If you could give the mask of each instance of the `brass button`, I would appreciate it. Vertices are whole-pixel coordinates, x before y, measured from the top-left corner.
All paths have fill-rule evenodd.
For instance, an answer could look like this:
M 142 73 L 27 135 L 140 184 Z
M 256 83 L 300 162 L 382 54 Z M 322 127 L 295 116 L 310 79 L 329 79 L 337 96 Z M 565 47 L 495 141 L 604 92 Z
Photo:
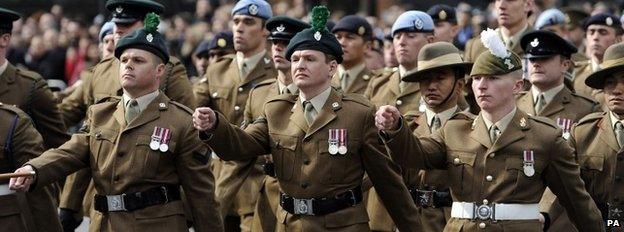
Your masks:
M 216 93 L 215 91 L 212 95 L 212 97 L 217 97 L 218 95 L 217 91 Z
M 239 106 L 235 106 L 234 109 L 235 111 L 239 111 L 240 109 L 240 107 Z
M 101 132 L 96 132 L 95 136 L 97 139 L 101 138 Z
M 495 157 L 495 153 L 490 153 L 489 156 L 490 158 L 494 158 Z
M 483 222 L 482 222 L 480 223 L 479 224 L 479 228 L 484 229 L 486 226 L 487 225 Z
M 455 158 L 453 161 L 454 164 L 459 164 L 460 163 L 460 159 L 459 158 Z
M 400 106 L 400 104 L 401 106 L 403 102 L 401 100 L 397 100 L 396 103 L 396 105 Z
M 243 87 L 239 87 L 238 90 L 238 92 L 242 92 L 244 90 Z
M 310 185 L 309 184 L 308 182 L 303 182 L 301 185 L 301 187 L 305 189 L 306 188 Z
M 493 178 L 491 175 L 487 175 L 489 176 L 486 176 L 486 180 L 489 182 L 490 182 L 494 179 Z

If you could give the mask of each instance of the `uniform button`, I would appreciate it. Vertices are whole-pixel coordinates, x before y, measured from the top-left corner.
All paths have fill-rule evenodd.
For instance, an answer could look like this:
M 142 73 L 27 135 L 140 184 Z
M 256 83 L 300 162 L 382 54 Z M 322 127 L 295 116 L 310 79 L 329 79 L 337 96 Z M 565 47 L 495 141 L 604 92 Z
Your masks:
M 114 181 L 119 181 L 120 178 L 119 175 L 115 175 L 114 177 Z
M 495 153 L 490 153 L 489 156 L 490 158 L 494 158 L 495 157 Z
M 301 185 L 301 187 L 305 189 L 306 188 L 310 185 L 309 184 L 308 182 L 303 182 Z
M 238 92 L 242 92 L 244 90 L 243 87 L 239 87 L 238 90 Z
M 396 103 L 396 105 L 400 105 L 398 106 L 402 105 L 403 102 L 401 100 L 397 100 Z
M 122 157 L 126 154 L 123 152 L 118 152 L 118 156 L 121 157 Z
M 460 163 L 460 159 L 459 158 L 455 158 L 453 161 L 454 164 L 459 164 Z
M 212 95 L 212 97 L 217 97 L 218 95 L 217 91 L 216 93 L 215 91 Z
M 486 180 L 490 182 L 491 180 L 492 182 L 493 178 L 491 175 L 487 175 L 489 176 L 486 176 Z
M 487 225 L 483 222 L 482 222 L 480 223 L 479 224 L 479 228 L 484 229 L 486 226 Z
M 240 107 L 239 106 L 235 106 L 234 109 L 235 111 L 239 111 L 240 109 Z
M 99 139 L 100 137 L 101 139 L 101 132 L 97 132 L 95 135 L 95 137 Z
M 310 164 L 310 160 L 307 159 L 302 162 L 306 165 Z
M 484 199 L 483 202 L 483 204 L 487 205 L 488 203 L 489 205 L 489 201 L 486 199 Z

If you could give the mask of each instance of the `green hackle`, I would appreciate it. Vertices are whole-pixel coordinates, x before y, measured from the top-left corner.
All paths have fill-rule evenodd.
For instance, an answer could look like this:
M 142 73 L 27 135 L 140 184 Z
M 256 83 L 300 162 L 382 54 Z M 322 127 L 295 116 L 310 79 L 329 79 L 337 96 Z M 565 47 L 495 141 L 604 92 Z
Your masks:
M 315 6 L 312 10 L 311 20 L 311 24 L 314 30 L 319 31 L 326 31 L 327 29 L 326 24 L 330 14 L 330 12 L 326 6 L 320 5 L 322 6 Z
M 160 22 L 159 17 L 158 15 L 152 12 L 151 12 L 147 14 L 144 20 L 144 27 L 146 31 L 151 32 L 157 32 L 157 29 Z

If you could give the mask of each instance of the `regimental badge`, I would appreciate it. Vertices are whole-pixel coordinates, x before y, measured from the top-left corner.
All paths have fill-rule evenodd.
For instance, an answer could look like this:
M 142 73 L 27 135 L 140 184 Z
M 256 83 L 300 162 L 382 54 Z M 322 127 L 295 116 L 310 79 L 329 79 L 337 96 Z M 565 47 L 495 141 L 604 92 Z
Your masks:
M 366 31 L 364 27 L 362 26 L 359 27 L 357 33 L 358 31 L 358 35 L 363 36 Z
M 248 7 L 248 12 L 252 15 L 257 15 L 258 13 L 258 6 L 254 4 L 250 4 Z
M 424 22 L 420 19 L 416 19 L 414 22 L 414 27 L 419 30 L 421 30 L 423 27 Z
M 364 74 L 362 78 L 365 80 L 369 80 L 370 78 L 370 76 L 365 74 L 365 76 Z
M 222 48 L 226 46 L 227 44 L 226 40 L 222 38 L 220 38 L 217 40 L 217 44 L 219 47 L 223 47 Z
M 528 177 L 532 177 L 535 173 L 535 169 L 534 168 L 535 164 L 534 157 L 534 151 L 532 150 L 524 150 L 523 153 L 523 160 L 524 158 L 523 165 L 523 170 L 524 174 Z
M 563 133 L 562 132 L 562 137 L 567 140 L 570 138 L 571 129 L 572 125 L 573 124 L 572 119 L 560 118 L 556 118 L 556 122 L 558 126 L 562 129 Z
M 611 26 L 612 26 L 613 22 L 613 19 L 611 17 L 607 17 L 605 20 L 606 25 Z
M 530 41 L 530 45 L 533 47 L 537 47 L 539 45 L 539 41 L 538 38 L 535 38 L 531 43 Z
M 155 151 L 159 149 L 160 143 L 162 139 L 163 132 L 163 128 L 157 127 L 155 127 L 153 133 L 151 137 L 151 140 L 149 145 L 150 149 L 154 150 Z
M 151 43 L 153 40 L 153 35 L 150 33 L 146 35 L 146 40 Z
M 286 29 L 284 25 L 282 24 L 279 25 L 281 26 L 276 27 L 276 29 L 278 32 L 282 32 Z
M 337 154 L 339 149 L 338 144 L 338 130 L 336 129 L 329 129 L 328 149 L 328 151 L 331 155 L 335 155 Z
M 512 69 L 516 66 L 515 65 L 511 63 L 511 60 L 507 58 L 507 60 L 506 58 L 504 64 L 508 66 L 507 67 L 508 69 Z
M 321 33 L 318 31 L 317 30 L 314 34 L 314 39 L 318 41 L 320 41 L 322 37 Z
M 123 7 L 121 6 L 119 6 L 114 10 L 118 13 L 122 13 L 123 11 Z
M 169 149 L 169 144 L 171 137 L 171 130 L 169 129 L 164 129 L 163 132 L 162 140 L 160 146 L 159 145 L 159 150 L 162 152 L 167 152 Z
M 439 19 L 444 20 L 447 18 L 447 13 L 443 10 L 441 11 L 440 11 L 438 15 Z
M 267 64 L 272 60 L 268 58 L 264 58 L 265 65 L 266 64 Z
M 525 128 L 527 125 L 526 119 L 524 117 L 520 119 L 520 123 L 519 123 L 521 127 Z

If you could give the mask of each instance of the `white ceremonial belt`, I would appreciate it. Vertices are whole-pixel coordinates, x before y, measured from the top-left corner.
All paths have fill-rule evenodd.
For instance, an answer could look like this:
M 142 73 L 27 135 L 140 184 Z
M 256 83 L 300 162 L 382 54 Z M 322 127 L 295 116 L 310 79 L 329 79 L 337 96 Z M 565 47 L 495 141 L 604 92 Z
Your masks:
M 451 217 L 455 218 L 476 220 L 474 219 L 487 220 L 535 220 L 539 219 L 540 212 L 539 211 L 538 204 L 499 204 L 495 203 L 491 204 L 478 204 L 470 202 L 453 202 L 452 206 Z
M 9 189 L 9 184 L 2 184 L 4 185 L 0 185 L 0 196 L 8 195 L 13 194 L 17 191 Z

